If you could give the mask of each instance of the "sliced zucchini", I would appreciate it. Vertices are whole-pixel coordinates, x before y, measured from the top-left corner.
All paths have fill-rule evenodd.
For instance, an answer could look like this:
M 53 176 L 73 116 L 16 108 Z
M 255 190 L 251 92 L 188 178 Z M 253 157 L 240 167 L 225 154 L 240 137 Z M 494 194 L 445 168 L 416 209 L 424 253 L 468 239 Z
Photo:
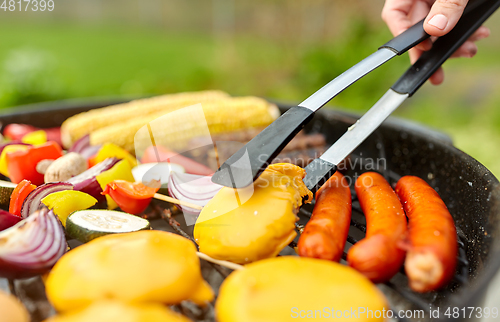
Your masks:
M 11 182 L 0 180 L 0 205 L 3 206 L 7 205 L 8 206 L 10 202 L 10 198 L 13 191 L 17 185 Z
M 134 215 L 123 212 L 111 210 L 91 209 L 74 211 L 67 219 L 66 224 L 66 231 L 69 236 L 85 243 L 95 238 L 109 234 L 132 232 L 142 230 L 149 230 L 150 226 L 149 221 Z

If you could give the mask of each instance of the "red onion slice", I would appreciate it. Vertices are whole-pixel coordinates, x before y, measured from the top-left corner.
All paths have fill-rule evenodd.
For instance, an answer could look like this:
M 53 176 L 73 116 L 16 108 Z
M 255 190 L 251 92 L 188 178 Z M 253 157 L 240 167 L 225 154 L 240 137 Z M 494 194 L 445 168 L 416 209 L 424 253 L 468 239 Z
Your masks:
M 90 159 L 90 158 L 95 156 L 99 151 L 101 149 L 102 145 L 91 145 L 81 150 L 80 155 L 86 159 Z
M 108 170 L 112 168 L 120 159 L 114 158 L 108 158 L 89 169 L 78 175 L 69 179 L 67 182 L 72 184 L 75 190 L 87 193 L 96 198 L 99 202 L 105 200 L 105 196 L 101 195 L 102 189 L 97 181 L 96 176 L 103 172 Z
M 30 235 L 23 241 L 23 245 L 24 245 L 26 249 L 25 251 L 21 251 L 10 257 L 11 261 L 14 262 L 16 261 L 16 258 L 22 257 L 27 253 L 31 253 L 35 255 L 40 255 L 40 250 L 44 251 L 49 248 L 52 241 L 52 239 L 48 238 L 53 231 L 52 227 L 49 222 L 37 220 L 38 224 L 38 228 L 37 228 L 36 232 Z M 35 248 L 27 247 L 30 245 L 39 245 Z
M 102 146 L 103 145 L 91 145 L 90 142 L 90 137 L 88 134 L 75 141 L 75 142 L 71 147 L 68 152 L 75 152 L 80 154 L 81 155 L 86 159 L 88 159 L 96 154 Z
M 66 251 L 67 246 L 63 228 L 56 215 L 45 207 L 33 213 L 33 214 L 21 222 L 1 232 L 0 233 L 0 276 L 7 278 L 27 278 L 46 273 Z
M 183 201 L 186 201 L 201 206 L 205 206 L 223 186 L 216 184 L 211 181 L 211 176 L 205 176 L 183 173 L 177 173 L 173 170 L 170 174 L 168 185 L 169 194 L 173 197 Z M 184 206 L 177 206 L 183 210 L 192 213 L 199 213 L 199 210 Z
M 0 231 L 2 231 L 13 226 L 19 222 L 20 222 L 22 218 L 16 215 L 11 214 L 7 211 L 3 210 L 0 209 Z
M 42 205 L 41 200 L 48 195 L 52 193 L 67 190 L 74 190 L 73 184 L 66 182 L 56 182 L 54 183 L 48 183 L 41 185 L 31 192 L 28 195 L 24 201 L 21 210 L 21 215 L 23 219 L 28 218 L 29 215 L 35 211 Z

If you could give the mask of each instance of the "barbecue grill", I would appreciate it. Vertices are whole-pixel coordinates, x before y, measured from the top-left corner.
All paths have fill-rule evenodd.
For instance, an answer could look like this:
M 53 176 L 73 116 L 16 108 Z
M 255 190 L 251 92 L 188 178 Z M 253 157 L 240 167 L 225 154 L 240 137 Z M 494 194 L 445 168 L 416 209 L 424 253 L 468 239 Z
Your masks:
M 500 184 L 493 174 L 477 161 L 454 147 L 447 136 L 407 121 L 390 118 L 353 152 L 345 166 L 339 168 L 351 181 L 365 171 L 373 170 L 381 172 L 392 185 L 402 176 L 411 174 L 425 179 L 440 195 L 448 207 L 457 227 L 459 246 L 459 258 L 455 276 L 446 289 L 421 295 L 410 290 L 403 270 L 386 283 L 378 285 L 388 299 L 397 321 L 429 321 L 429 310 L 440 309 L 441 318 L 448 307 L 457 308 L 480 306 L 490 282 L 500 266 Z M 15 123 L 25 123 L 40 127 L 51 127 L 60 125 L 69 116 L 91 109 L 122 102 L 124 98 L 110 99 L 60 101 L 16 108 L 0 116 L 2 124 Z M 322 133 L 330 146 L 359 118 L 353 114 L 325 109 L 318 112 L 305 129 L 308 133 Z M 32 313 L 33 321 L 40 321 L 52 313 L 44 294 L 40 277 L 23 281 L 9 281 L 10 290 L 16 294 Z M 174 208 L 166 208 L 167 204 L 154 200 L 149 215 L 152 228 L 172 231 L 192 240 L 193 226 L 186 226 L 182 213 Z M 364 218 L 353 188 L 353 215 L 346 250 L 363 237 L 366 229 Z M 217 290 L 222 281 L 231 271 L 224 267 L 201 260 L 204 278 Z M 213 306 L 202 308 L 186 303 L 173 307 L 195 321 L 214 321 Z M 312 212 L 313 204 L 302 206 L 299 214 L 298 231 L 304 226 Z M 422 310 L 425 317 L 410 317 L 398 316 L 399 310 Z M 295 239 L 281 254 L 294 254 Z M 69 246 L 75 246 L 79 243 L 70 239 Z M 289 106 L 282 104 L 280 108 L 283 113 Z M 300 289 L 300 281 L 289 281 L 296 284 Z

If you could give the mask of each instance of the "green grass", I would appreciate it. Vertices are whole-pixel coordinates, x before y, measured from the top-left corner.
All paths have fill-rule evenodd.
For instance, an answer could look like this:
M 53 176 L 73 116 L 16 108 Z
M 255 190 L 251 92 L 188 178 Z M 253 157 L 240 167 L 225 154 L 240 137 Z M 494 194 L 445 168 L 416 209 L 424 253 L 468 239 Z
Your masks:
M 51 80 L 57 83 L 60 88 L 58 95 L 67 97 L 118 94 L 131 94 L 154 93 L 183 90 L 190 87 L 199 88 L 210 86 L 209 82 L 212 74 L 213 44 L 207 37 L 191 35 L 167 35 L 158 31 L 105 27 L 81 27 L 64 24 L 39 25 L 19 24 L 10 22 L 7 26 L 2 26 L 0 34 L 3 40 L 0 44 L 0 61 L 4 61 L 19 51 L 48 56 L 47 61 L 51 62 L 52 67 L 47 67 Z
M 209 33 L 169 32 L 158 29 L 103 25 L 85 26 L 69 23 L 32 23 L 24 21 L 0 21 L 0 107 L 66 98 L 127 94 L 149 94 L 218 88 L 236 95 L 255 95 L 293 102 L 300 101 L 348 68 L 372 52 L 391 37 L 385 26 L 352 18 L 347 32 L 339 38 L 299 45 L 290 39 L 275 39 L 238 34 L 231 38 L 217 38 Z M 500 64 L 498 60 L 500 49 L 500 24 L 493 19 L 490 25 L 493 31 L 491 39 L 482 41 L 477 57 L 470 60 L 461 59 L 445 63 L 446 78 L 445 84 L 435 87 L 427 84 L 394 114 L 420 122 L 449 133 L 457 146 L 481 161 L 495 173 L 500 175 L 500 166 L 495 147 L 500 144 Z M 398 57 L 360 81 L 337 97 L 330 105 L 363 112 L 371 106 L 409 66 L 408 57 Z

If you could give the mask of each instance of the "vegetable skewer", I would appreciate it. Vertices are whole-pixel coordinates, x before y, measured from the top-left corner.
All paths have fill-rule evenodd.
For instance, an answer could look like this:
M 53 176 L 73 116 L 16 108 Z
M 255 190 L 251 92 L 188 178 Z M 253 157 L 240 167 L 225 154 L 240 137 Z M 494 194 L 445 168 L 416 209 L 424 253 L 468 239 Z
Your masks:
M 201 210 L 204 208 L 200 206 L 189 202 L 188 202 L 177 199 L 167 196 L 157 193 L 154 196 L 154 198 L 160 200 L 183 206 L 199 210 Z

